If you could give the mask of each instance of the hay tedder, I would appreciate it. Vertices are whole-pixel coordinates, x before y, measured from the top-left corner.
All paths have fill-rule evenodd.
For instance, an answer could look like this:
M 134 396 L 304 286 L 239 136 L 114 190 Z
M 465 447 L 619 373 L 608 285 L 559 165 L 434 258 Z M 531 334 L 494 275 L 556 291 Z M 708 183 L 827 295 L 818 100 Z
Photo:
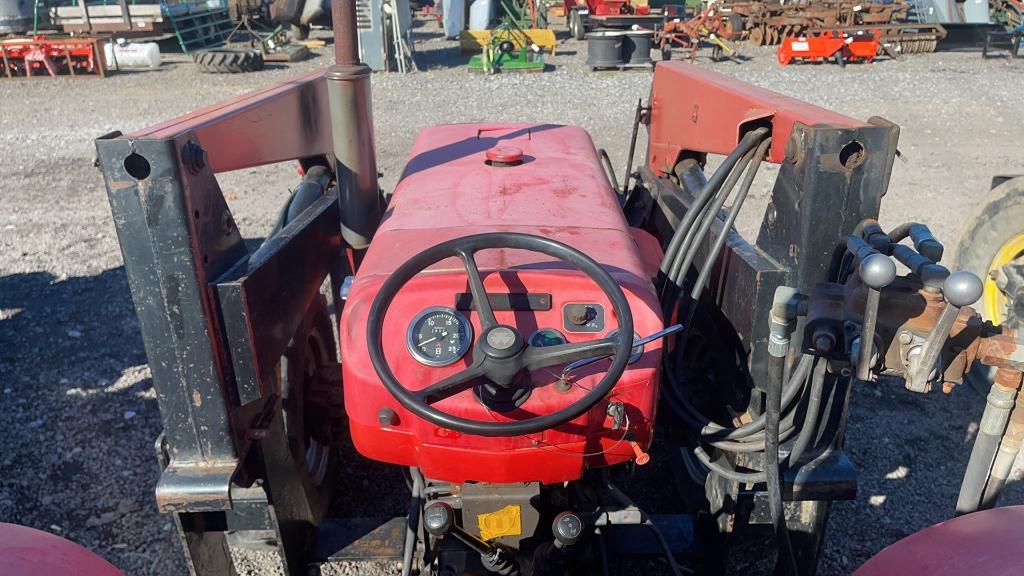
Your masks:
M 877 117 L 861 122 L 682 63 L 659 63 L 648 100 L 637 109 L 625 182 L 614 181 L 585 130 L 564 125 L 485 123 L 427 127 L 415 143 L 395 191 L 379 189 L 370 101 L 370 70 L 357 61 L 354 1 L 334 1 L 335 66 L 130 134 L 111 133 L 95 142 L 164 424 L 155 446 L 162 472 L 155 490 L 158 509 L 172 516 L 193 575 L 233 574 L 232 546 L 276 546 L 284 574 L 306 576 L 335 561 L 396 560 L 404 574 L 610 574 L 659 569 L 672 574 L 721 572 L 731 544 L 773 532 L 782 573 L 814 574 L 832 501 L 855 498 L 858 473 L 843 444 L 850 390 L 902 379 L 911 392 L 953 391 L 975 360 L 995 368 L 994 380 L 955 511 L 963 513 L 994 507 L 1024 432 L 1024 395 L 1019 395 L 1024 350 L 1014 329 L 985 322 L 970 307 L 984 290 L 978 277 L 942 267 L 943 247 L 921 223 L 902 224 L 885 232 L 876 220 L 895 158 L 899 127 Z M 262 243 L 244 242 L 216 177 L 221 173 L 292 160 L 304 174 Z M 971 562 L 1021 554 L 990 526 L 1020 512 L 1003 508 L 966 516 L 982 539 L 961 531 L 955 540 L 971 552 L 926 573 L 974 573 Z M 778 164 L 774 188 L 756 238 L 744 238 L 732 228 L 760 164 Z M 348 480 L 357 468 L 390 465 L 405 477 L 410 495 Z M 915 557 L 898 550 L 868 563 L 865 573 L 913 573 L 885 567 Z M 918 552 L 949 534 L 941 525 L 913 538 Z M 372 501 L 395 502 L 409 513 L 374 516 Z M 635 486 L 644 481 L 661 496 L 644 496 Z M 706 171 L 711 155 L 724 158 Z

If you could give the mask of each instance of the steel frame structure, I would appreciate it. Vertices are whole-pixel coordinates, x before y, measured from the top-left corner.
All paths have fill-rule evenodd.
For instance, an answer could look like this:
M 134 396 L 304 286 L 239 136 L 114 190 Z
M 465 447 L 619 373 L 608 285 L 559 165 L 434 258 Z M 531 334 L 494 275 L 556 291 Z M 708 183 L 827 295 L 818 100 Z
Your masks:
M 877 116 L 863 122 L 681 62 L 662 62 L 657 65 L 648 106 L 641 116 L 649 131 L 646 164 L 639 171 L 641 184 L 625 209 L 631 222 L 652 232 L 665 246 L 704 182 L 702 170 L 707 154 L 727 155 L 749 130 L 768 126 L 773 141 L 766 160 L 780 166 L 756 241 L 750 242 L 732 230 L 705 293 L 737 336 L 747 354 L 748 369 L 758 387 L 767 371 L 769 313 L 776 288 L 787 284 L 808 295 L 816 284 L 826 277 L 835 240 L 851 233 L 864 219 L 877 218 L 881 200 L 887 190 L 896 153 L 899 127 Z M 811 574 L 815 571 L 831 501 L 856 497 L 856 473 L 842 446 L 849 398 L 849 379 L 830 378 L 825 388 L 831 412 L 820 423 L 819 457 L 789 468 L 784 479 L 790 512 L 787 516 L 801 574 Z M 731 530 L 738 524 L 768 523 L 767 493 L 745 491 L 737 484 L 717 477 L 706 493 L 721 514 L 721 528 Z M 718 218 L 697 257 L 704 258 L 724 222 Z M 749 408 L 756 416 L 763 401 L 763 389 L 754 388 Z M 794 345 L 799 351 L 802 322 L 797 329 Z
M 287 446 L 273 369 L 327 277 L 336 295 L 346 266 L 337 191 L 321 198 L 256 254 L 247 250 L 214 173 L 285 161 L 322 157 L 331 153 L 332 143 L 324 75 L 320 71 L 127 135 L 111 134 L 96 140 L 97 150 L 165 428 L 155 446 L 163 471 L 155 493 L 160 511 L 173 514 L 193 574 L 234 574 L 224 535 L 228 529 L 274 530 L 286 574 L 304 574 L 305 555 L 311 546 L 317 521 Z
M 333 151 L 328 90 L 324 72 L 317 72 L 126 135 L 114 133 L 96 140 L 97 150 L 165 428 L 155 447 L 163 470 L 156 492 L 160 511 L 173 514 L 193 574 L 233 574 L 225 533 L 236 528 L 276 532 L 285 574 L 303 574 L 319 522 L 287 445 L 272 369 L 326 278 L 336 296 L 353 255 L 342 237 L 342 204 L 336 191 L 320 199 L 256 254 L 246 248 L 215 177 L 217 173 L 279 162 L 330 157 Z M 833 242 L 865 218 L 876 217 L 894 161 L 899 128 L 879 118 L 864 123 L 681 63 L 659 63 L 644 120 L 650 134 L 646 165 L 640 169 L 641 186 L 626 207 L 628 217 L 663 240 L 671 236 L 701 179 L 699 164 L 706 154 L 727 154 L 748 130 L 768 125 L 774 137 L 769 159 L 781 165 L 771 200 L 755 244 L 732 233 L 709 291 L 749 352 L 751 373 L 763 371 L 769 309 L 774 288 L 785 283 L 808 293 L 825 272 Z M 806 570 L 813 570 L 830 498 L 852 497 L 856 478 L 841 449 L 848 388 L 833 381 L 826 450 L 813 477 L 797 469 L 790 483 L 793 499 L 811 501 L 812 513 L 792 529 L 807 536 L 800 546 Z M 740 497 L 736 485 L 720 485 L 719 499 Z

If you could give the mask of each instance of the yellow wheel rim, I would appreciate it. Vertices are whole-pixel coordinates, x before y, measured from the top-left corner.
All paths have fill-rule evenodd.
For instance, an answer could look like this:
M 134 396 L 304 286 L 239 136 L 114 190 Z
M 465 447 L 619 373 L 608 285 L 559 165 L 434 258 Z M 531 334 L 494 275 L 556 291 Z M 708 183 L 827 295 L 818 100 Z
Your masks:
M 998 325 L 1005 319 L 1005 312 L 1008 300 L 1005 294 L 1000 290 L 991 276 L 992 272 L 1010 263 L 1024 255 L 1024 232 L 1013 237 L 1000 248 L 995 255 L 988 269 L 988 273 L 984 279 L 983 308 L 982 312 L 985 318 Z

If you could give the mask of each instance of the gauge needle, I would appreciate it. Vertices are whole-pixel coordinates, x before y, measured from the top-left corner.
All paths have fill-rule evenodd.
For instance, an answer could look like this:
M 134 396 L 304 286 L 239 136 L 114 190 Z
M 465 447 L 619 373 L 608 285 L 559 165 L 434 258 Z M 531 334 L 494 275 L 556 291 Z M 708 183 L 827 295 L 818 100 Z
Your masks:
M 443 333 L 421 342 L 418 345 L 419 348 L 425 345 L 444 338 L 449 334 L 447 332 L 443 332 Z

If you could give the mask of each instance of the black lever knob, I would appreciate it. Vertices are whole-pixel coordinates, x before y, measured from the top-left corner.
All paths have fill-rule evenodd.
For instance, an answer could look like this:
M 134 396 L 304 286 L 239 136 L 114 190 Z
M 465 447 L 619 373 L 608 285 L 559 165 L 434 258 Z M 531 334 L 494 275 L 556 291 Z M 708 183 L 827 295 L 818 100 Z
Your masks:
M 560 513 L 556 516 L 552 525 L 552 532 L 557 542 L 564 546 L 570 546 L 577 543 L 582 537 L 584 529 L 584 523 L 581 517 L 576 513 L 569 511 L 565 511 Z
M 438 501 L 430 504 L 425 507 L 423 512 L 424 526 L 425 530 L 430 534 L 434 536 L 442 536 L 448 533 L 454 524 L 454 509 L 447 503 Z

